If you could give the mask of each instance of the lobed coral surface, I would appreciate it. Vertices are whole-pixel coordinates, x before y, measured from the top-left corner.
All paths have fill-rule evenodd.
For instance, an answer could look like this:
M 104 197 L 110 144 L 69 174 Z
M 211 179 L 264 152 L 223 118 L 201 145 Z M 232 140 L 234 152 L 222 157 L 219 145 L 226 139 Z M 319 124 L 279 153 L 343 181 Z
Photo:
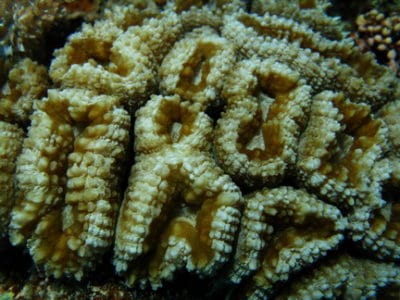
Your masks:
M 95 21 L 85 23 L 56 51 L 48 69 L 27 58 L 13 65 L 0 95 L 0 238 L 27 250 L 35 265 L 45 278 L 73 277 L 77 282 L 91 277 L 94 271 L 108 264 L 131 287 L 158 290 L 184 273 L 209 282 L 212 290 L 234 299 L 277 299 L 372 298 L 400 290 L 400 151 L 400 86 L 393 70 L 377 63 L 371 54 L 363 54 L 342 29 L 339 19 L 326 15 L 327 1 L 246 1 L 122 1 L 106 2 L 94 18 L 93 11 L 98 1 L 58 1 L 56 12 L 66 18 L 86 13 Z

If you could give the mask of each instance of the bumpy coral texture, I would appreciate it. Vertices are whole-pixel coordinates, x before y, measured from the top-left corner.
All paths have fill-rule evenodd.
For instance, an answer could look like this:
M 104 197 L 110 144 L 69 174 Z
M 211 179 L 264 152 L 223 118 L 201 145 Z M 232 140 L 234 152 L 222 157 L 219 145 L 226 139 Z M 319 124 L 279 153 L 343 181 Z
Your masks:
M 66 34 L 62 31 L 70 27 L 74 27 L 73 23 L 80 19 L 93 20 L 99 7 L 100 0 L 57 0 L 53 1 L 45 0 L 21 0 L 12 4 L 6 2 L 11 1 L 4 1 L 6 4 L 1 7 L 5 12 L 5 19 L 8 14 L 12 16 L 14 22 L 8 22 L 9 30 L 0 44 L 10 49 L 7 50 L 15 56 L 25 56 L 43 61 L 51 44 L 54 43 L 52 33 L 52 31 L 57 31 L 60 36 Z
M 276 283 L 287 280 L 291 274 L 316 261 L 330 250 L 336 247 L 343 238 L 343 231 L 346 227 L 347 223 L 337 208 L 321 201 L 303 190 L 283 186 L 275 189 L 264 189 L 249 195 L 245 196 L 246 208 L 241 223 L 241 228 L 231 277 L 234 282 L 239 282 L 244 278 L 255 271 L 248 293 L 250 298 L 262 297 L 269 294 Z
M 0 116 L 1 120 L 11 122 L 26 123 L 29 121 L 29 117 L 33 110 L 33 104 L 34 100 L 39 99 L 44 96 L 49 85 L 49 81 L 46 68 L 27 58 L 17 63 L 10 71 L 8 75 L 8 79 L 0 91 Z
M 398 294 L 398 283 L 400 279 L 399 267 L 391 263 L 378 262 L 366 259 L 352 257 L 345 253 L 340 255 L 335 255 L 311 271 L 306 273 L 303 277 L 290 284 L 289 288 L 276 298 L 279 299 L 333 299 L 338 298 L 349 299 L 376 298 L 380 286 L 391 284 L 394 285 L 389 289 L 380 293 L 381 299 L 389 299 L 396 298 Z
M 9 214 L 14 202 L 15 185 L 14 178 L 17 157 L 19 154 L 22 147 L 23 131 L 17 126 L 0 120 L 0 187 L 1 191 L 0 198 L 0 238 L 3 238 L 7 233 L 7 227 L 9 220 Z
M 232 249 L 232 244 L 239 224 L 241 195 L 239 189 L 231 180 L 215 163 L 210 153 L 211 119 L 202 112 L 198 111 L 199 105 L 193 106 L 180 100 L 179 96 L 164 97 L 158 96 L 153 98 L 136 114 L 135 133 L 136 137 L 135 146 L 137 163 L 133 167 L 117 226 L 114 264 L 119 272 L 129 270 L 129 282 L 133 283 L 143 272 L 154 288 L 160 285 L 162 279 L 172 278 L 173 272 L 182 267 L 203 275 L 209 275 L 219 266 L 227 261 Z M 145 255 L 150 252 L 148 271 L 142 266 Z
M 5 175 L 0 183 L 9 192 L 0 198 L 2 233 L 8 231 L 13 245 L 26 245 L 36 265 L 52 276 L 72 275 L 80 279 L 96 268 L 101 255 L 111 251 L 115 271 L 131 285 L 157 289 L 180 273 L 188 272 L 217 283 L 224 282 L 243 299 L 262 299 L 276 297 L 283 299 L 364 298 L 376 295 L 387 285 L 400 288 L 400 209 L 399 205 L 400 165 L 400 125 L 399 84 L 392 70 L 377 63 L 371 54 L 362 54 L 343 30 L 338 19 L 325 15 L 328 1 L 177 1 L 119 1 L 106 3 L 97 20 L 69 36 L 63 47 L 55 51 L 49 70 L 54 85 L 42 100 L 27 102 L 28 109 L 18 110 L 25 102 L 18 101 L 43 96 L 15 84 L 18 94 L 1 103 L 0 119 L 14 124 L 1 123 L 5 131 L 0 133 L 0 169 Z M 15 124 L 23 125 L 30 114 L 31 123 L 22 146 L 22 132 Z M 132 162 L 129 178 L 123 167 L 124 161 Z M 125 150 L 132 137 L 133 149 Z M 12 70 L 8 78 L 15 81 L 15 75 Z
M 297 149 L 297 140 L 306 120 L 306 113 L 311 99 L 310 88 L 300 79 L 298 74 L 286 66 L 274 61 L 273 60 L 244 60 L 236 65 L 236 69 L 226 80 L 223 95 L 227 103 L 226 108 L 218 122 L 215 132 L 215 147 L 218 160 L 226 172 L 243 185 L 252 186 L 273 186 L 283 179 L 294 167 Z
M 32 116 L 32 122 L 21 154 L 18 158 L 16 176 L 18 188 L 15 204 L 11 215 L 10 228 L 10 240 L 15 245 L 27 243 L 35 263 L 45 266 L 46 271 L 58 277 L 64 273 L 73 274 L 76 278 L 81 278 L 84 268 L 92 266 L 94 259 L 111 245 L 119 195 L 119 173 L 125 154 L 129 133 L 130 118 L 127 112 L 120 106 L 117 98 L 77 89 L 67 89 L 62 91 L 48 90 L 48 97 L 40 102 Z

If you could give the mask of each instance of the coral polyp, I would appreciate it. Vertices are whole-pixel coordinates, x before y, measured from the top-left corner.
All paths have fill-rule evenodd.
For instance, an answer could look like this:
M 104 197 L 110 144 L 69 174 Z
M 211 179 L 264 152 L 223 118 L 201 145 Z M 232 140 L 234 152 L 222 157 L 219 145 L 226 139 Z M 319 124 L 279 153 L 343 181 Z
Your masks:
M 94 278 L 93 272 L 107 268 L 111 282 L 124 281 L 127 291 L 164 291 L 188 274 L 191 281 L 210 284 L 210 291 L 245 299 L 277 299 L 366 298 L 400 288 L 400 228 L 399 224 L 400 144 L 400 85 L 393 70 L 378 63 L 372 55 L 362 52 L 344 30 L 339 19 L 325 14 L 329 1 L 238 1 L 163 1 L 119 1 L 93 1 L 58 1 L 54 11 L 47 11 L 56 20 L 74 20 L 77 16 L 86 22 L 67 37 L 46 67 L 33 60 L 42 47 L 36 43 L 30 51 L 20 51 L 11 67 L 5 70 L 8 76 L 0 94 L 0 238 L 27 252 L 44 280 L 59 282 L 70 277 L 77 287 Z M 20 44 L 26 45 L 34 28 L 19 19 L 18 31 L 10 27 L 10 35 L 18 33 Z M 43 15 L 37 35 L 42 39 L 55 23 Z M 18 11 L 32 18 L 31 9 Z M 47 1 L 33 1 L 37 7 Z

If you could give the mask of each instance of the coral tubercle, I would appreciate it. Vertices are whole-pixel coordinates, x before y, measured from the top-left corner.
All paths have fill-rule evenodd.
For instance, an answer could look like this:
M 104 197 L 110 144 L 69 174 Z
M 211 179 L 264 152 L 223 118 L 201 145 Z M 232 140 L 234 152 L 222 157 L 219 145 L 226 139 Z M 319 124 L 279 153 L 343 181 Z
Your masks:
M 344 31 L 340 20 L 324 13 L 329 4 L 326 0 L 304 1 L 177 0 L 155 1 L 134 0 L 92 1 L 55 1 L 54 9 L 40 12 L 50 1 L 32 0 L 33 5 L 17 10 L 26 19 L 18 19 L 3 36 L 2 48 L 14 36 L 20 59 L 0 72 L 7 73 L 0 94 L 0 240 L 26 252 L 45 281 L 62 282 L 59 278 L 72 277 L 71 285 L 93 278 L 92 272 L 105 267 L 115 280 L 126 283 L 130 290 L 162 291 L 185 275 L 198 282 L 214 282 L 217 289 L 225 286 L 245 299 L 293 298 L 316 299 L 338 297 L 368 299 L 386 289 L 400 288 L 400 227 L 399 223 L 400 145 L 400 85 L 393 71 L 375 60 L 373 55 L 364 53 Z M 48 31 L 78 19 L 83 22 L 53 53 L 53 57 L 46 67 L 35 61 L 37 51 L 47 51 L 48 45 L 40 46 Z M 25 48 L 33 38 L 32 49 Z

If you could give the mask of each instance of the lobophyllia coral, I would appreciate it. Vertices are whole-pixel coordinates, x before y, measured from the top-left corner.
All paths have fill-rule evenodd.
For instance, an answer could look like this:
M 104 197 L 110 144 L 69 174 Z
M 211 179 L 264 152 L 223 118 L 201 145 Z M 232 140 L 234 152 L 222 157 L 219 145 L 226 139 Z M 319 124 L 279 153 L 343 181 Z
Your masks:
M 385 291 L 380 295 L 381 299 L 395 299 L 398 294 L 398 289 L 400 281 L 400 270 L 394 264 L 379 262 L 352 257 L 346 253 L 323 262 L 322 265 L 313 270 L 298 280 L 291 283 L 290 287 L 276 298 L 280 300 L 287 299 L 293 300 L 296 299 L 374 299 L 381 286 L 393 284 L 392 290 Z
M 169 48 L 168 46 L 174 42 L 181 30 L 181 25 L 176 15 L 171 14 L 159 19 L 153 18 L 149 19 L 147 23 L 140 26 L 130 26 L 124 31 L 116 25 L 125 26 L 119 22 L 104 20 L 97 21 L 94 25 L 85 24 L 80 32 L 71 35 L 66 46 L 55 52 L 56 57 L 52 62 L 50 69 L 51 78 L 63 87 L 78 87 L 93 90 L 101 93 L 118 96 L 136 109 L 149 95 L 154 90 L 156 71 L 156 67 L 160 60 L 158 56 Z
M 251 11 L 263 16 L 266 13 L 283 16 L 297 21 L 305 23 L 316 31 L 321 32 L 326 36 L 332 39 L 343 39 L 345 35 L 343 25 L 338 17 L 331 17 L 326 14 L 326 9 L 331 5 L 329 1 L 323 0 L 289 0 L 285 1 L 285 5 L 282 5 L 282 2 L 278 0 L 271 0 L 267 1 L 259 0 L 255 0 L 251 1 Z
M 159 75 L 161 78 L 160 86 L 163 92 L 167 94 L 178 94 L 183 98 L 197 103 L 201 103 L 206 108 L 219 97 L 225 78 L 235 59 L 234 50 L 230 43 L 224 38 L 219 36 L 216 31 L 208 27 L 201 27 L 192 31 L 186 35 L 178 42 L 174 46 L 164 59 L 160 68 Z
M 389 139 L 391 146 L 388 156 L 376 163 L 370 173 L 369 178 L 373 178 L 372 183 L 372 190 L 368 193 L 363 201 L 353 207 L 348 215 L 349 226 L 348 237 L 352 239 L 361 252 L 367 254 L 369 257 L 385 261 L 394 261 L 398 262 L 400 257 L 400 214 L 399 206 L 400 168 L 400 161 L 398 157 L 398 146 L 395 146 L 396 138 L 395 133 L 398 127 L 398 110 L 395 114 L 393 108 L 396 107 L 396 102 L 386 104 L 381 111 L 383 118 L 388 126 L 389 130 Z M 362 295 L 374 296 L 379 286 L 386 285 L 379 280 L 392 281 L 391 287 L 387 291 L 383 291 L 383 295 L 378 297 L 393 299 L 397 298 L 400 282 L 398 270 L 394 267 L 397 265 L 386 266 L 382 264 L 363 269 L 359 279 L 367 272 L 368 276 L 372 275 L 368 282 L 361 281 L 364 285 L 358 285 L 355 290 L 351 286 L 346 288 L 350 291 L 345 293 L 354 298 L 358 298 Z M 367 266 L 372 263 L 366 261 L 361 263 Z M 377 273 L 369 271 L 374 268 L 377 270 Z M 389 275 L 393 279 L 388 279 Z
M 1 189 L 0 198 L 0 238 L 3 238 L 7 231 L 7 227 L 9 220 L 9 214 L 14 202 L 14 195 L 15 185 L 13 177 L 15 170 L 15 162 L 19 154 L 22 147 L 23 135 L 23 131 L 17 126 L 0 120 L 0 191 Z
M 392 153 L 394 155 L 400 156 L 400 120 L 398 117 L 400 114 L 400 100 L 395 100 L 397 101 L 390 102 L 385 105 L 379 110 L 378 114 L 383 120 L 386 124 L 388 128 L 389 141 L 391 145 Z
M 378 193 L 368 195 L 370 199 L 368 205 L 365 204 L 355 208 L 353 213 L 349 217 L 350 224 L 349 229 L 349 234 L 352 238 L 366 252 L 381 259 L 394 260 L 400 259 L 400 208 L 398 191 L 400 187 L 400 158 L 392 157 L 381 162 L 372 172 L 372 176 L 381 180 L 382 183 L 378 185 Z M 391 174 L 382 176 L 382 169 L 389 170 Z
M 262 16 L 240 12 L 226 17 L 226 21 L 222 29 L 223 35 L 233 42 L 237 49 L 247 57 L 256 56 L 263 58 L 272 58 L 287 65 L 298 72 L 307 82 L 312 87 L 314 92 L 319 92 L 326 89 L 342 92 L 354 102 L 365 102 L 376 107 L 392 99 L 394 90 L 398 89 L 396 79 L 388 69 L 378 65 L 371 55 L 362 55 L 354 46 L 349 38 L 344 38 L 339 40 L 331 39 L 322 32 L 313 31 L 312 27 L 288 18 L 267 13 Z
M 263 189 L 245 197 L 246 206 L 241 223 L 241 229 L 238 239 L 238 245 L 233 263 L 234 265 L 231 274 L 232 281 L 237 283 L 256 270 L 246 296 L 252 299 L 261 298 L 269 294 L 276 283 L 286 281 L 291 274 L 311 264 L 325 255 L 330 250 L 335 249 L 343 238 L 343 232 L 346 227 L 347 223 L 337 208 L 321 201 L 303 190 L 283 186 L 275 189 Z
M 26 123 L 29 121 L 29 117 L 33 110 L 33 104 L 34 100 L 39 99 L 44 96 L 49 85 L 49 81 L 46 68 L 27 58 L 15 64 L 8 74 L 8 80 L 2 87 L 0 94 L 0 119 L 11 122 Z
M 326 298 L 336 296 L 363 298 L 371 297 L 389 284 L 399 287 L 400 257 L 399 193 L 400 171 L 399 153 L 400 85 L 392 70 L 377 63 L 371 54 L 363 54 L 343 30 L 340 20 L 324 14 L 329 2 L 321 0 L 309 1 L 168 1 L 118 0 L 106 2 L 93 22 L 84 24 L 55 52 L 49 68 L 51 89 L 36 63 L 24 60 L 11 71 L 0 106 L 5 127 L 15 128 L 15 139 L 6 134 L 0 138 L 1 159 L 5 161 L 5 181 L 0 182 L 11 191 L 1 198 L 3 235 L 8 231 L 12 244 L 27 248 L 36 266 L 48 276 L 74 276 L 79 280 L 96 268 L 101 257 L 112 257 L 114 269 L 131 286 L 159 288 L 185 272 L 216 283 L 226 283 L 242 297 L 261 298 L 281 297 Z M 125 170 L 123 162 L 132 163 L 130 177 Z M 368 268 L 373 268 L 364 281 L 361 276 Z M 22 144 L 22 130 L 28 131 Z M 134 148 L 126 150 L 131 140 Z M 351 286 L 347 281 L 358 281 Z
M 282 179 L 294 165 L 296 159 L 297 143 L 300 132 L 306 121 L 306 112 L 311 98 L 310 87 L 300 80 L 299 75 L 285 65 L 269 60 L 244 60 L 236 66 L 236 70 L 226 80 L 223 95 L 227 103 L 226 109 L 219 120 L 215 133 L 215 150 L 219 163 L 223 166 L 224 170 L 236 180 L 248 186 L 274 185 Z
M 44 264 L 46 271 L 58 277 L 65 273 L 73 274 L 77 278 L 81 277 L 85 267 L 91 267 L 96 258 L 111 244 L 119 197 L 120 164 L 124 158 L 129 135 L 130 118 L 127 112 L 119 106 L 119 100 L 115 97 L 95 94 L 89 91 L 74 89 L 60 90 L 48 90 L 48 98 L 37 103 L 37 107 L 31 118 L 32 122 L 27 137 L 24 141 L 22 154 L 18 157 L 16 175 L 18 189 L 15 204 L 11 214 L 10 229 L 10 240 L 15 245 L 26 243 L 36 264 Z
M 382 120 L 373 118 L 370 113 L 371 108 L 367 104 L 355 103 L 347 100 L 340 94 L 328 91 L 317 94 L 314 98 L 311 107 L 310 116 L 307 126 L 302 135 L 299 145 L 297 167 L 299 171 L 298 176 L 308 187 L 315 190 L 328 201 L 339 204 L 343 202 L 352 207 L 358 199 L 366 200 L 368 194 L 373 192 L 374 186 L 374 177 L 370 176 L 371 171 L 374 166 L 382 157 L 387 147 L 387 128 Z
M 88 21 L 94 19 L 99 8 L 100 0 L 57 0 L 53 1 L 45 0 L 23 0 L 12 3 L 7 0 L 4 1 L 7 9 L 4 14 L 6 16 L 12 16 L 12 21 L 5 18 L 8 22 L 4 25 L 9 27 L 4 35 L 0 45 L 7 50 L 7 56 L 11 56 L 10 59 L 18 57 L 28 57 L 43 63 L 47 62 L 49 54 L 56 47 L 62 46 L 63 39 L 84 20 Z
M 160 286 L 163 279 L 171 279 L 177 269 L 185 268 L 200 275 L 209 275 L 228 260 L 239 222 L 241 194 L 238 188 L 217 166 L 210 153 L 211 119 L 199 109 L 200 105 L 192 105 L 180 100 L 179 96 L 164 97 L 156 96 L 137 112 L 135 128 L 137 161 L 132 170 L 117 226 L 114 264 L 118 272 L 129 271 L 128 283 L 132 284 L 139 278 L 144 276 L 151 284 L 153 288 Z

